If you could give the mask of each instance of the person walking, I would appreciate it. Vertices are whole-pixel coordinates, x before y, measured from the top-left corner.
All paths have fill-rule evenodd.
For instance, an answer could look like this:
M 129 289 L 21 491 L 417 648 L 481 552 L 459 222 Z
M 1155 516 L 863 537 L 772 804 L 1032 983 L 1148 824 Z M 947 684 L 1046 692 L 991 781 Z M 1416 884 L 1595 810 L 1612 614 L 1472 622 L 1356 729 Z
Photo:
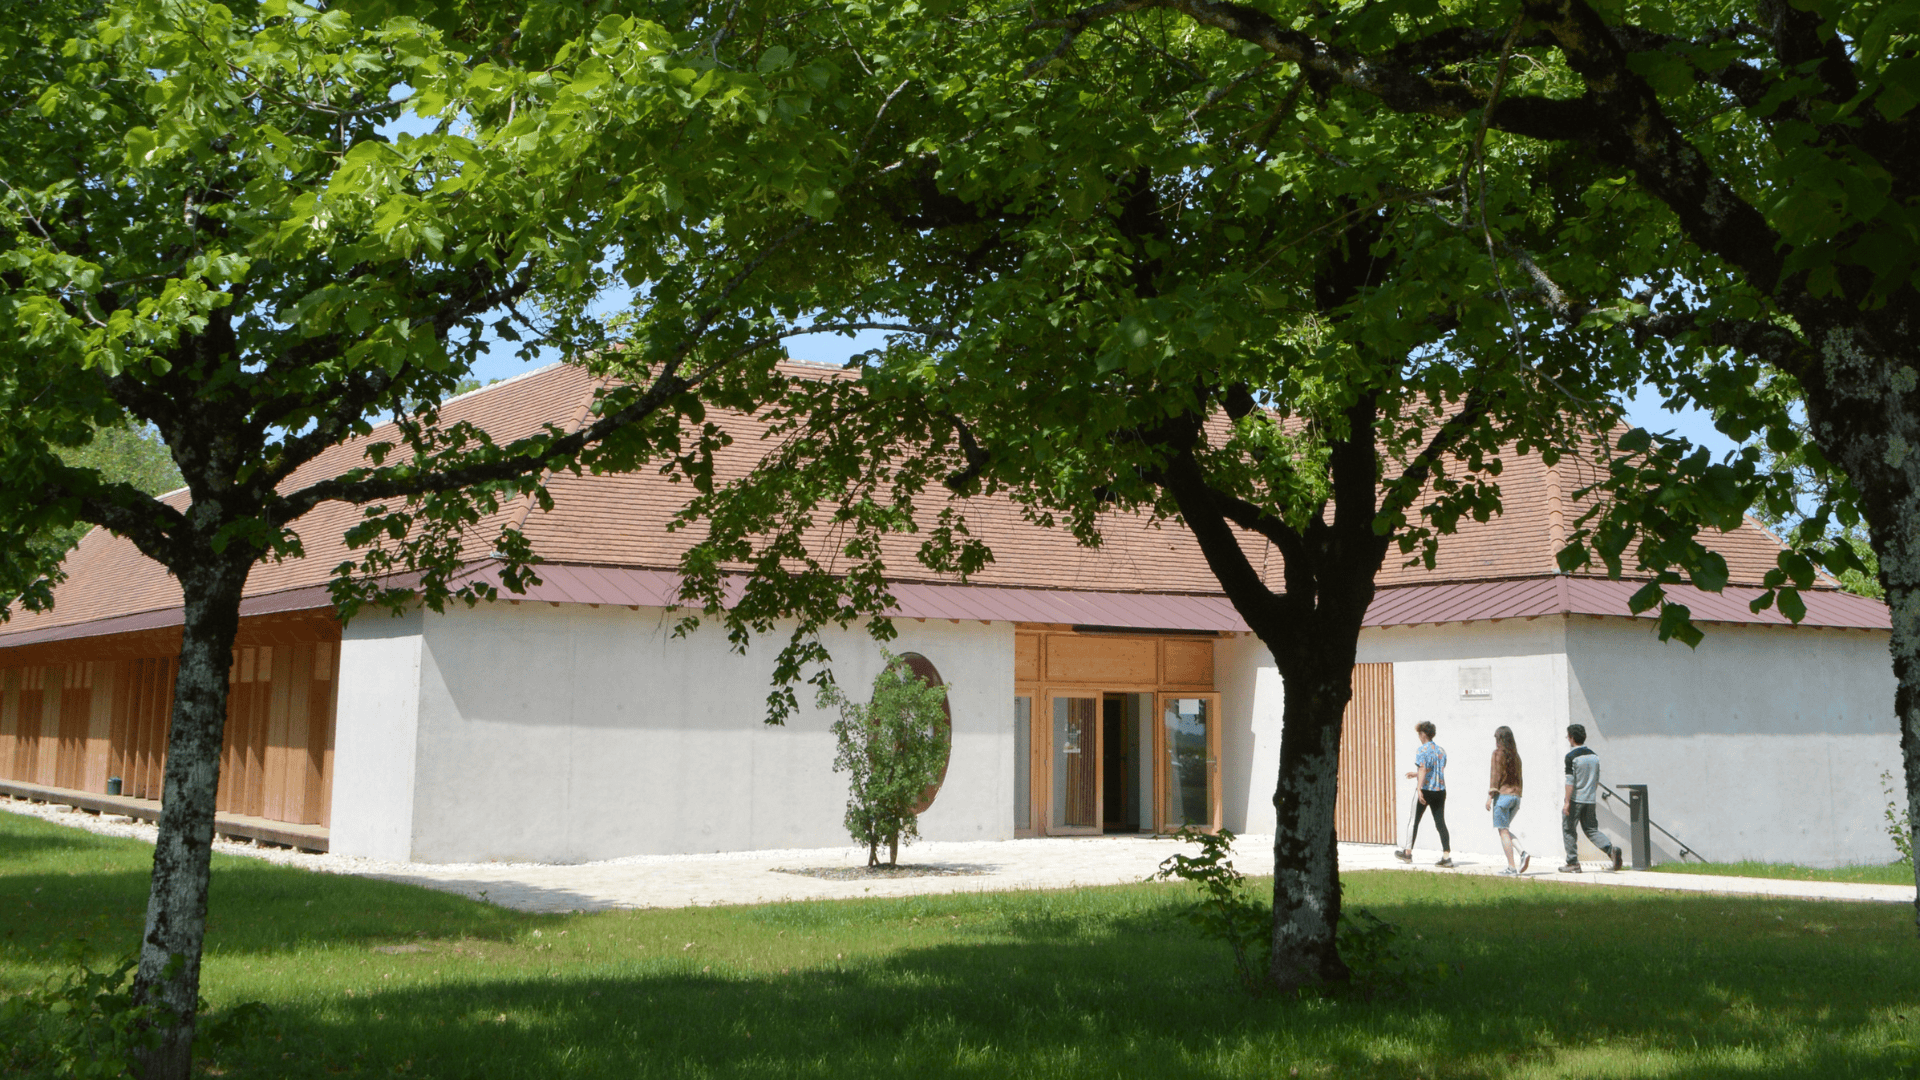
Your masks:
M 1582 873 L 1577 853 L 1576 823 L 1596 847 L 1611 858 L 1613 871 L 1621 870 L 1624 854 L 1598 827 L 1596 806 L 1599 792 L 1600 760 L 1596 752 L 1585 745 L 1587 735 L 1584 726 L 1576 723 L 1567 728 L 1568 743 L 1572 747 L 1565 757 L 1565 796 L 1563 802 L 1563 836 L 1567 863 L 1558 869 L 1564 873 Z
M 1407 778 L 1417 778 L 1417 799 L 1411 833 L 1406 849 L 1394 852 L 1401 862 L 1412 862 L 1412 852 L 1422 818 L 1430 809 L 1442 844 L 1442 854 L 1435 866 L 1452 868 L 1450 837 L 1444 816 L 1446 793 L 1444 772 L 1447 759 L 1444 749 L 1434 742 L 1437 727 L 1429 721 L 1421 721 L 1415 728 L 1421 744 L 1415 755 L 1415 770 L 1407 773 Z
M 1499 834 L 1508 863 L 1508 868 L 1499 872 L 1504 876 L 1518 876 L 1524 874 L 1530 864 L 1530 855 L 1522 844 L 1516 864 L 1516 843 L 1511 824 L 1520 807 L 1523 785 L 1522 764 L 1511 728 L 1502 725 L 1494 733 L 1495 748 L 1492 755 L 1487 807 L 1492 813 L 1494 826 Z

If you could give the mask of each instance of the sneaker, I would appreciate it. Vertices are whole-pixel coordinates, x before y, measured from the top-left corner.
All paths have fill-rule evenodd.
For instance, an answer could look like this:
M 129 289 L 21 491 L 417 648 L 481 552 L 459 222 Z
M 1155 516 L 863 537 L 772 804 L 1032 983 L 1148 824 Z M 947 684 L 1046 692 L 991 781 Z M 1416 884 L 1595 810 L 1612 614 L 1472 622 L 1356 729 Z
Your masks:
M 1617 846 L 1611 851 L 1612 865 L 1612 870 L 1617 872 L 1622 869 L 1623 859 L 1623 853 Z
M 1403 862 L 1412 863 L 1412 855 L 1410 849 L 1396 849 L 1393 853 L 1395 858 Z
M 1575 861 L 1566 864 L 1558 868 L 1558 871 L 1562 873 L 1580 873 L 1584 871 L 1580 863 Z
M 1531 857 L 1529 853 L 1523 851 L 1521 854 L 1520 865 L 1516 874 L 1521 875 L 1525 874 L 1530 864 Z
M 1498 871 L 1499 876 L 1519 876 L 1520 871 L 1508 866 Z
M 1453 868 L 1455 864 L 1449 856 L 1444 856 L 1434 864 L 1436 867 L 1449 868 Z

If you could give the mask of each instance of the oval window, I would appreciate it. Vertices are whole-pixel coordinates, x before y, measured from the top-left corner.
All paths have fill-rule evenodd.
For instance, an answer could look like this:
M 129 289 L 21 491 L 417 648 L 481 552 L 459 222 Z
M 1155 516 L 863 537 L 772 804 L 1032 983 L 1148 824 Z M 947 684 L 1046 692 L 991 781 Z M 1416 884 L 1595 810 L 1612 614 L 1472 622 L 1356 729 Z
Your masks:
M 943 698 L 943 718 L 947 731 L 946 752 L 941 763 L 938 778 L 923 791 L 920 801 L 912 810 L 916 814 L 923 812 L 932 805 L 944 781 L 950 761 L 952 748 L 952 714 L 950 700 Z M 908 667 L 910 671 L 927 685 L 937 687 L 945 685 L 934 665 L 922 655 L 910 652 L 899 655 L 898 659 Z

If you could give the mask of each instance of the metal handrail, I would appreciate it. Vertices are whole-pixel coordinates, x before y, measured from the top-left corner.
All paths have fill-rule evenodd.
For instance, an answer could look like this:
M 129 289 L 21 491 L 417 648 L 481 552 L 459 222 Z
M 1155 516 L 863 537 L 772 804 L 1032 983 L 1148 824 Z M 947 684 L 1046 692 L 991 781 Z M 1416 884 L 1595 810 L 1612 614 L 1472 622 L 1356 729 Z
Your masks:
M 1659 831 L 1678 846 L 1680 858 L 1684 861 L 1685 856 L 1691 855 L 1703 863 L 1711 862 L 1691 848 L 1672 833 L 1648 817 L 1647 822 L 1650 827 Z M 1603 798 L 1610 798 L 1619 800 L 1630 805 L 1629 801 L 1601 781 L 1598 785 L 1602 790 Z

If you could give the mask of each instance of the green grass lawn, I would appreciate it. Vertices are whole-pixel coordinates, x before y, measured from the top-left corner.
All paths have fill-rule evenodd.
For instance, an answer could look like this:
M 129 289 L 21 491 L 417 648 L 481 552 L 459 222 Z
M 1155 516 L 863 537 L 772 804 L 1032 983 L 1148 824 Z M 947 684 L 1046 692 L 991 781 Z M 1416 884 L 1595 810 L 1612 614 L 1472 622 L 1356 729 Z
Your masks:
M 521 915 L 423 889 L 215 857 L 205 993 L 217 1008 L 256 999 L 271 1009 L 259 1031 L 222 1051 L 212 1070 L 223 1076 L 693 1077 L 1133 1078 L 1882 1077 L 1920 1074 L 1920 951 L 1910 907 L 1688 896 L 1465 876 L 1384 872 L 1351 875 L 1346 897 L 1401 925 L 1406 942 L 1459 971 L 1402 1001 L 1249 999 L 1232 980 L 1223 946 L 1200 939 L 1174 918 L 1192 894 L 1174 885 L 558 916 Z M 149 852 L 141 847 L 0 812 L 0 994 L 54 975 L 59 942 L 76 935 L 119 951 L 137 939 Z
M 1902 885 L 1913 886 L 1915 882 L 1913 867 L 1902 863 L 1818 868 L 1790 864 L 1747 861 L 1723 863 L 1678 862 L 1659 865 L 1653 868 L 1656 872 L 1736 876 L 1813 881 Z

